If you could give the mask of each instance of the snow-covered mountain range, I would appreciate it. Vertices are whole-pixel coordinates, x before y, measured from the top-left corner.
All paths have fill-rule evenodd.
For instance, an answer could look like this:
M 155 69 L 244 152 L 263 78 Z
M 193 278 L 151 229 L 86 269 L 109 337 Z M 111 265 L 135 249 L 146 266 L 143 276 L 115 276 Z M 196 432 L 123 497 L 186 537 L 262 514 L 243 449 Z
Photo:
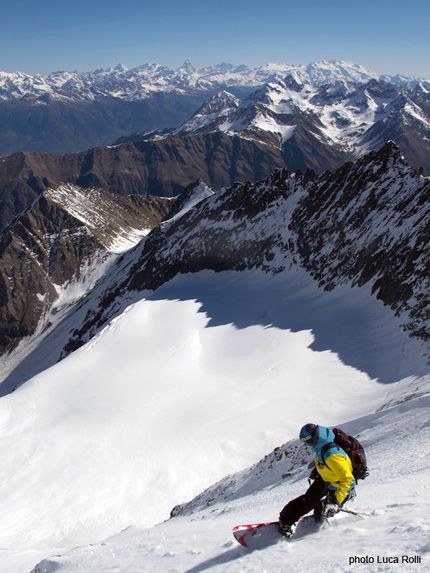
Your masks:
M 372 79 L 378 79 L 398 85 L 414 86 L 422 82 L 430 90 L 430 80 L 422 78 L 413 78 L 402 76 L 389 76 L 379 75 L 366 69 L 361 65 L 343 61 L 323 61 L 307 65 L 269 64 L 256 68 L 244 65 L 236 66 L 224 63 L 196 70 L 188 60 L 180 68 L 173 70 L 159 64 L 145 64 L 136 68 L 128 69 L 120 63 L 115 68 L 101 69 L 85 73 L 66 71 L 53 72 L 47 76 L 33 76 L 20 72 L 0 72 L 0 98 L 4 101 L 48 95 L 53 98 L 93 99 L 101 95 L 130 100 L 142 99 L 151 93 L 193 89 L 202 91 L 215 90 L 221 87 L 233 86 L 255 87 L 291 75 L 299 84 L 309 84 L 316 87 L 339 82 L 354 85 L 366 83 Z
M 188 61 L 176 71 L 154 64 L 128 70 L 123 67 L 86 73 L 58 72 L 45 77 L 34 77 L 19 73 L 0 73 L 0 120 L 3 127 L 3 136 L 0 140 L 0 154 L 9 155 L 16 151 L 30 151 L 64 153 L 129 139 L 129 134 L 133 132 L 132 140 L 149 138 L 146 133 L 155 129 L 170 129 L 170 135 L 220 131 L 283 147 L 282 159 L 291 170 L 310 167 L 318 171 L 337 167 L 345 160 L 381 146 L 389 140 L 397 141 L 413 167 L 422 167 L 428 172 L 430 112 L 429 105 L 430 81 L 414 78 L 379 76 L 357 64 L 339 61 L 323 62 L 301 66 L 270 64 L 257 68 L 226 64 L 195 70 Z
M 430 91 L 426 82 L 399 85 L 373 78 L 363 83 L 352 81 L 350 74 L 341 77 L 337 74 L 316 77 L 295 72 L 275 81 L 270 82 L 247 97 L 241 100 L 231 93 L 222 91 L 212 97 L 186 122 L 177 128 L 154 134 L 137 134 L 119 141 L 151 140 L 168 137 L 220 132 L 245 138 L 279 148 L 286 165 L 292 170 L 311 168 L 319 172 L 325 169 L 337 167 L 345 160 L 356 158 L 369 151 L 378 149 L 389 140 L 397 141 L 413 167 L 423 167 L 428 173 L 430 168 Z
M 119 138 L 114 146 L 92 147 L 78 153 L 62 155 L 21 152 L 2 159 L 0 163 L 0 230 L 4 229 L 14 218 L 27 209 L 43 190 L 65 183 L 86 187 L 98 187 L 121 195 L 142 194 L 173 197 L 199 178 L 215 190 L 245 180 L 253 182 L 267 177 L 277 168 L 287 167 L 291 171 L 312 169 L 318 173 L 338 168 L 347 161 L 353 161 L 391 141 L 396 143 L 411 166 L 426 175 L 430 174 L 430 92 L 425 81 L 376 79 L 359 67 L 339 63 L 319 64 L 293 70 L 291 66 L 271 67 L 271 73 L 280 76 L 289 70 L 288 76 L 274 78 L 248 95 L 239 97 L 232 87 L 211 93 L 202 91 L 178 95 L 177 91 L 157 92 L 156 99 L 146 98 L 134 103 L 146 117 L 154 117 L 152 105 L 164 110 L 185 110 L 176 98 L 191 98 L 186 119 L 179 127 L 171 128 L 175 120 L 168 121 L 169 129 L 141 132 Z M 67 105 L 54 99 L 40 108 L 33 99 L 24 104 L 31 113 L 42 113 L 38 120 L 29 122 L 38 137 L 45 137 L 50 125 L 55 132 L 48 139 L 55 142 L 63 130 L 73 127 L 68 142 L 80 133 L 92 138 L 93 128 L 102 115 L 101 127 L 109 129 L 107 117 L 122 118 L 124 110 L 110 114 L 105 106 L 129 105 L 123 98 L 114 96 L 92 103 L 85 113 L 81 106 L 75 120 L 82 125 L 78 128 Z M 7 126 L 20 104 L 6 113 L 3 134 L 13 133 Z M 138 126 L 139 121 L 134 113 L 128 116 L 130 131 Z M 53 123 L 49 117 L 60 105 L 61 110 Z M 0 106 L 0 116 L 8 107 Z M 21 136 L 23 121 L 19 120 Z M 126 73 L 118 69 L 115 74 Z
M 98 70 L 84 73 L 64 71 L 51 73 L 47 76 L 33 76 L 20 72 L 7 73 L 0 71 L 0 98 L 4 101 L 34 98 L 48 95 L 55 99 L 75 98 L 79 100 L 94 99 L 100 95 L 129 100 L 139 100 L 154 92 L 166 92 L 174 90 L 198 90 L 202 91 L 217 90 L 222 86 L 242 86 L 255 87 L 277 79 L 281 79 L 288 74 L 295 74 L 299 81 L 319 85 L 330 83 L 334 80 L 345 79 L 351 83 L 364 83 L 378 76 L 359 65 L 346 62 L 322 62 L 305 66 L 295 66 L 287 64 L 270 64 L 255 69 L 245 65 L 235 66 L 228 64 L 213 65 L 197 71 L 187 60 L 181 67 L 175 70 L 156 64 L 146 64 L 136 68 L 128 69 L 120 64 L 114 68 Z M 394 81 L 407 84 L 418 80 L 397 76 Z

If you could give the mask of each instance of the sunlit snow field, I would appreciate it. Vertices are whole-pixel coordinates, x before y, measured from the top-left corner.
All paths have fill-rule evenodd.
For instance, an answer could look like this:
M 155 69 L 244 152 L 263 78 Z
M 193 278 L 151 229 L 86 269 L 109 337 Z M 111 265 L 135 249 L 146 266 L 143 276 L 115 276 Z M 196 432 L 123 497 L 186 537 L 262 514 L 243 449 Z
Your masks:
M 0 399 L 0 570 L 16 573 L 44 572 L 135 572 L 264 571 L 423 571 L 429 568 L 430 537 L 429 386 L 428 370 L 414 345 L 398 327 L 401 320 L 363 290 L 341 287 L 322 295 L 304 272 L 292 271 L 272 277 L 257 272 L 216 274 L 208 272 L 178 278 L 144 298 L 134 302 L 84 347 Z M 369 451 L 371 474 L 360 486 L 355 508 L 365 516 L 338 515 L 331 526 L 305 542 L 281 543 L 252 553 L 237 545 L 230 532 L 237 523 L 276 519 L 284 503 L 307 488 L 307 469 L 300 469 L 291 480 L 275 474 L 260 492 L 257 479 L 248 483 L 246 496 L 196 509 L 192 515 L 168 520 L 171 508 L 192 498 L 227 475 L 246 470 L 277 447 L 296 437 L 301 426 L 309 421 L 326 425 L 343 425 L 360 436 Z M 403 555 L 421 556 L 421 563 L 403 564 L 377 563 L 377 557 Z M 374 557 L 374 564 L 348 564 L 353 555 Z

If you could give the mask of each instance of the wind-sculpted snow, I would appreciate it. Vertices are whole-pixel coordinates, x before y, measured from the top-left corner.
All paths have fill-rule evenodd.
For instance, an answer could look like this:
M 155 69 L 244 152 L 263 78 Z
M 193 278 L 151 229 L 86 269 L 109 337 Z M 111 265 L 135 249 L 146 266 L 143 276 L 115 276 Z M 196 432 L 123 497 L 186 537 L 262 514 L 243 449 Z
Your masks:
M 46 555 L 54 546 L 69 547 L 104 539 L 135 523 L 148 527 L 168 518 L 173 507 L 190 499 L 225 476 L 248 468 L 276 447 L 295 436 L 303 416 L 321 417 L 331 424 L 380 404 L 384 388 L 364 372 L 342 363 L 334 352 L 312 350 L 314 336 L 310 329 L 295 330 L 259 324 L 255 317 L 267 314 L 269 321 L 283 310 L 287 319 L 290 305 L 285 303 L 285 284 L 264 274 L 207 273 L 182 277 L 144 298 L 118 300 L 123 309 L 87 344 L 0 400 L 0 449 L 3 462 L 0 471 L 3 495 L 0 499 L 1 546 L 19 554 L 31 548 Z M 67 334 L 60 327 L 39 349 L 43 359 L 56 352 L 57 339 Z M 89 294 L 75 319 L 75 325 L 93 302 Z M 261 288 L 259 297 L 246 293 L 250 285 Z M 329 401 L 324 400 L 328 391 L 333 395 Z M 34 351 L 32 361 L 42 358 Z M 311 390 L 315 401 L 308 402 Z

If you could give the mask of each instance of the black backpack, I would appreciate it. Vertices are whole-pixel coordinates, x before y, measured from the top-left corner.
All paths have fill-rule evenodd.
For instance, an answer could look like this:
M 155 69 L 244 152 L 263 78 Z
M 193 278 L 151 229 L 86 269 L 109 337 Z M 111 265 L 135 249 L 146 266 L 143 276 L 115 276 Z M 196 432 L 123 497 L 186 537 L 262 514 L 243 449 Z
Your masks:
M 359 441 L 355 438 L 348 435 L 339 428 L 333 428 L 335 438 L 333 443 L 323 446 L 321 453 L 322 459 L 327 466 L 325 459 L 325 454 L 333 445 L 337 445 L 344 450 L 351 460 L 353 469 L 353 475 L 356 480 L 362 479 L 364 480 L 369 474 L 364 449 Z

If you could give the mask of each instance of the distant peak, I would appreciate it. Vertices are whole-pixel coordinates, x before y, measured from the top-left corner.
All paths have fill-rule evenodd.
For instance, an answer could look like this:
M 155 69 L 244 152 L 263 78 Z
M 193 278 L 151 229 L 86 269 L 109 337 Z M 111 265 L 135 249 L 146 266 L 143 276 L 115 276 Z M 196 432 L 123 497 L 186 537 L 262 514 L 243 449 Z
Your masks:
M 183 64 L 179 69 L 180 70 L 184 70 L 188 72 L 194 72 L 196 71 L 189 60 L 186 60 Z

